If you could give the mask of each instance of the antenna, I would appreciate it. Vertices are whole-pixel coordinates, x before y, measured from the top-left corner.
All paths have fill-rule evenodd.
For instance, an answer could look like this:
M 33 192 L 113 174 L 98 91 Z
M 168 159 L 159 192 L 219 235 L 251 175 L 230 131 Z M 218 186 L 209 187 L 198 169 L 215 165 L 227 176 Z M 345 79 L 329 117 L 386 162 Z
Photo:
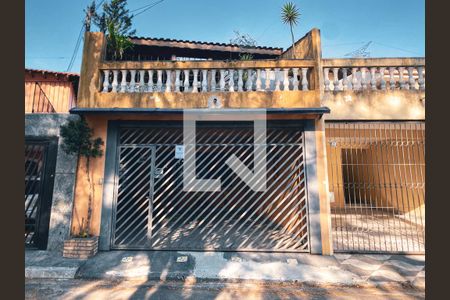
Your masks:
M 370 52 L 366 51 L 369 46 L 372 42 L 373 41 L 369 41 L 369 42 L 360 48 L 356 50 L 349 53 L 345 54 L 345 56 L 349 56 L 353 58 L 361 58 L 370 57 Z

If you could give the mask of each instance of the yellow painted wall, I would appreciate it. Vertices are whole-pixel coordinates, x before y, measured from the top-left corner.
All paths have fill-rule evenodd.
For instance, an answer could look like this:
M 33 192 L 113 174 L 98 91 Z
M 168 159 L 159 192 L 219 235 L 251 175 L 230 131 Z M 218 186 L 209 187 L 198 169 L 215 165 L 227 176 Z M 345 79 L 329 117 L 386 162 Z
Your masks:
M 327 129 L 327 137 L 328 169 L 330 184 L 330 191 L 334 193 L 334 202 L 331 203 L 331 207 L 344 207 L 345 198 L 344 189 L 344 173 L 350 174 L 350 181 L 360 183 L 360 185 L 352 186 L 350 198 L 356 199 L 357 204 L 369 204 L 373 207 L 392 207 L 396 211 L 402 214 L 423 208 L 425 204 L 424 196 L 425 192 L 423 184 L 425 179 L 424 135 L 424 125 L 411 125 L 411 130 L 400 129 L 401 124 L 393 124 L 380 126 L 375 123 L 370 125 L 358 126 L 359 129 L 345 129 L 343 124 L 337 127 Z M 331 145 L 333 140 L 337 143 L 335 147 Z

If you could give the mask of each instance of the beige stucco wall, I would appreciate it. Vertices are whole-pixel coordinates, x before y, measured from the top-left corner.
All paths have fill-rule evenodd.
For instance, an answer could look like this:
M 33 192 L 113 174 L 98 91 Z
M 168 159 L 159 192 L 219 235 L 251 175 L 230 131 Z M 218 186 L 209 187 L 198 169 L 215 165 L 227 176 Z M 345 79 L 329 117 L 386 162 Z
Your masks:
M 330 207 L 341 208 L 345 207 L 345 172 L 351 182 L 357 184 L 351 187 L 349 198 L 354 200 L 358 206 L 368 204 L 373 207 L 390 207 L 399 213 L 404 214 L 424 209 L 425 201 L 424 197 L 425 193 L 424 187 L 420 185 L 425 179 L 425 160 L 423 146 L 412 141 L 411 137 L 420 137 L 424 133 L 417 130 L 424 130 L 419 128 L 409 132 L 410 140 L 406 141 L 406 133 L 394 127 L 389 131 L 387 137 L 380 138 L 381 134 L 387 127 L 377 128 L 375 123 L 370 129 L 354 130 L 340 130 L 337 138 L 336 132 L 332 132 L 328 129 L 329 140 L 339 141 L 336 146 L 327 143 L 328 163 L 330 191 L 334 193 L 334 200 Z M 403 136 L 402 140 L 396 140 Z
M 322 99 L 322 105 L 330 108 L 331 113 L 325 116 L 326 120 L 425 120 L 425 92 L 414 90 L 389 90 L 385 91 L 379 90 L 374 91 L 369 90 L 367 91 L 356 91 L 324 92 Z

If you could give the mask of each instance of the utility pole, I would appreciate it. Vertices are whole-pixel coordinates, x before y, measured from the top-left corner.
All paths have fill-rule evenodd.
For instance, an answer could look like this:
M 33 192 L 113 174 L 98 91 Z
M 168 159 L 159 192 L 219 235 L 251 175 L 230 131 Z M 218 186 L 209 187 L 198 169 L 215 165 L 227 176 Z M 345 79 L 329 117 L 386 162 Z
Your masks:
M 92 18 L 95 14 L 95 0 L 93 0 L 91 4 L 89 5 L 85 11 L 86 14 L 85 19 L 85 30 L 86 32 L 90 32 Z

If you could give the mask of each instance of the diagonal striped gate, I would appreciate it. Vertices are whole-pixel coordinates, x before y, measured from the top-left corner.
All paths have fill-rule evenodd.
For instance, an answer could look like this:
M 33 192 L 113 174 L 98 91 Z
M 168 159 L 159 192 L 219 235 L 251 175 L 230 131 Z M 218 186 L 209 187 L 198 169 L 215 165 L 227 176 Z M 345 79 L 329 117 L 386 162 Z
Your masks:
M 196 135 L 196 178 L 209 179 L 220 178 L 222 186 L 221 192 L 183 192 L 183 160 L 175 156 L 175 146 L 183 144 L 183 131 L 181 127 L 162 128 L 120 128 L 116 170 L 118 179 L 115 186 L 115 200 L 113 216 L 112 248 L 119 249 L 203 250 L 219 250 L 286 251 L 309 252 L 308 222 L 304 158 L 304 141 L 302 128 L 267 128 L 267 189 L 263 192 L 255 192 L 242 181 L 228 166 L 225 162 L 233 152 L 250 170 L 254 170 L 253 154 L 253 128 L 245 122 L 238 127 L 221 124 L 198 127 Z

